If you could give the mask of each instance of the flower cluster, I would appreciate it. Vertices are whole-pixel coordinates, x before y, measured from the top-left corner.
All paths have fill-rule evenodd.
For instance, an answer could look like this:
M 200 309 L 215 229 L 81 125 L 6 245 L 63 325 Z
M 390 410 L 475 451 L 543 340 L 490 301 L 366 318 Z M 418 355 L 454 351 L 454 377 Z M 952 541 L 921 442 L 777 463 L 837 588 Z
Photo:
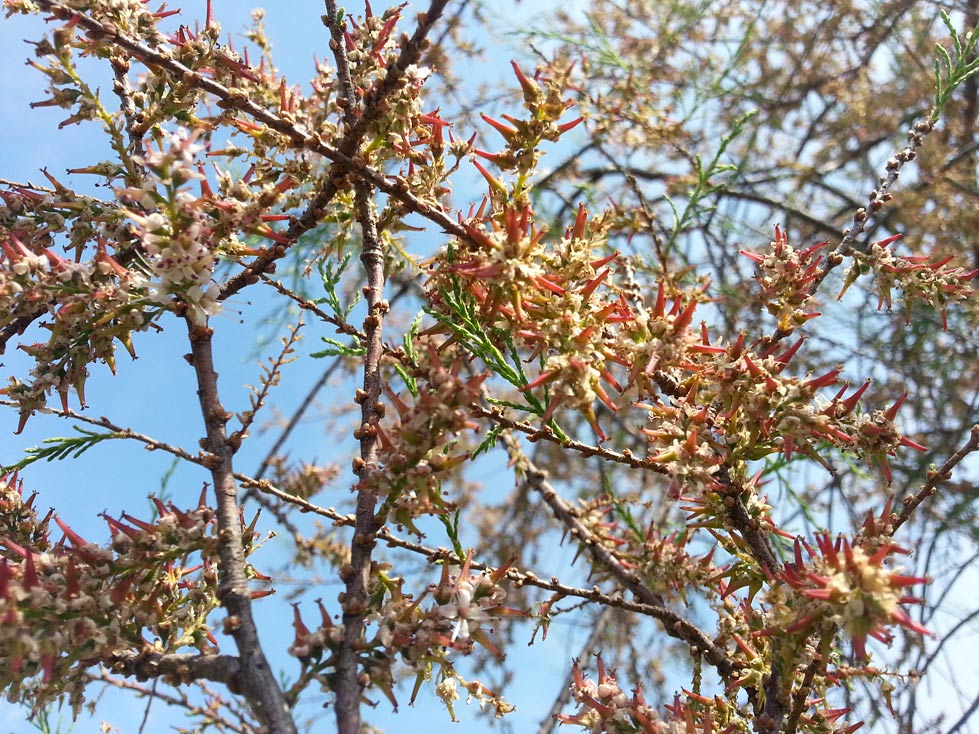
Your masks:
M 392 703 L 398 706 L 393 692 L 395 652 L 417 675 L 412 701 L 423 681 L 431 677 L 431 666 L 438 665 L 441 670 L 437 692 L 449 708 L 458 697 L 457 685 L 449 679 L 462 681 L 471 696 L 483 704 L 490 703 L 498 717 L 513 709 L 498 696 L 477 681 L 466 682 L 454 671 L 450 652 L 469 655 L 477 643 L 497 657 L 503 655 L 490 636 L 490 623 L 504 616 L 526 616 L 523 611 L 503 606 L 507 591 L 501 585 L 509 566 L 471 574 L 471 556 L 460 567 L 445 563 L 438 583 L 432 584 L 417 598 L 403 591 L 404 579 L 389 577 L 386 564 L 374 568 L 369 599 L 373 608 L 366 620 L 377 629 L 363 659 L 373 685 L 379 688 Z M 289 652 L 315 671 L 314 675 L 328 691 L 330 684 L 330 673 L 335 664 L 335 651 L 342 638 L 342 627 L 334 624 L 325 608 L 318 602 L 323 625 L 311 632 L 303 621 L 297 605 L 294 609 L 295 638 Z
M 604 437 L 593 408 L 597 399 L 614 411 L 617 406 L 602 384 L 621 390 L 609 367 L 620 359 L 615 350 L 617 343 L 615 326 L 634 318 L 624 298 L 613 294 L 610 298 L 602 288 L 611 272 L 608 266 L 617 255 L 596 258 L 594 251 L 604 245 L 605 227 L 601 219 L 588 224 L 586 208 L 580 206 L 575 222 L 562 240 L 549 248 L 544 242 L 544 231 L 535 228 L 529 205 L 521 209 L 506 206 L 498 217 L 491 218 L 489 231 L 466 225 L 471 239 L 440 258 L 439 267 L 432 279 L 432 298 L 443 329 L 453 331 L 455 339 L 462 338 L 448 296 L 459 283 L 464 289 L 463 296 L 474 300 L 482 324 L 503 324 L 532 359 L 542 359 L 539 375 L 520 387 L 527 392 L 546 385 L 549 399 L 540 416 L 547 422 L 560 406 L 578 411 L 585 417 L 599 436 Z
M 961 267 L 949 265 L 954 256 L 931 262 L 928 256 L 914 256 L 904 257 L 895 255 L 890 247 L 902 235 L 894 235 L 872 243 L 868 252 L 852 251 L 853 262 L 846 272 L 844 285 L 838 297 L 842 296 L 853 282 L 861 275 L 870 272 L 874 272 L 874 285 L 878 294 L 878 308 L 892 308 L 892 290 L 896 288 L 902 291 L 905 308 L 905 320 L 910 324 L 911 310 L 916 302 L 926 304 L 942 314 L 943 325 L 947 326 L 947 306 L 965 301 L 975 294 L 971 283 L 979 273 L 979 269 L 968 271 Z
M 207 616 L 220 605 L 217 599 L 216 539 L 213 534 L 213 511 L 202 502 L 189 512 L 156 501 L 157 519 L 148 523 L 125 513 L 120 519 L 104 516 L 114 537 L 108 547 L 89 543 L 51 512 L 39 519 L 34 508 L 35 495 L 24 499 L 22 486 L 14 476 L 0 478 L 0 509 L 5 520 L 0 538 L 0 659 L 0 686 L 13 701 L 22 697 L 36 707 L 66 696 L 76 712 L 82 703 L 87 667 L 111 663 L 114 653 L 150 650 L 170 652 L 189 645 L 206 652 L 216 644 L 207 624 Z M 53 518 L 65 537 L 59 543 L 51 543 L 48 526 Z M 186 565 L 193 556 L 202 561 L 192 568 Z
M 402 591 L 403 580 L 379 576 L 377 580 L 377 593 L 384 593 L 383 603 L 367 619 L 378 627 L 373 643 L 379 651 L 398 650 L 402 660 L 421 674 L 433 660 L 449 662 L 449 651 L 465 654 L 471 653 L 477 643 L 497 657 L 503 654 L 490 637 L 492 630 L 488 625 L 494 620 L 506 616 L 524 616 L 525 612 L 502 605 L 507 593 L 501 584 L 509 567 L 505 566 L 491 572 L 471 573 L 471 555 L 460 567 L 444 564 L 439 582 L 431 585 L 416 600 Z M 427 597 L 430 604 L 423 604 Z
M 741 254 L 747 256 L 757 264 L 756 279 L 761 287 L 759 297 L 770 313 L 777 318 L 779 331 L 789 332 L 819 314 L 805 311 L 812 300 L 812 288 L 821 274 L 822 255 L 817 253 L 829 243 L 823 242 L 802 250 L 795 250 L 788 242 L 786 236 L 777 225 L 770 252 L 764 255 L 741 250 Z
M 34 410 L 45 405 L 49 394 L 58 393 L 63 408 L 67 411 L 69 391 L 74 390 L 84 405 L 84 389 L 90 363 L 102 361 L 115 371 L 115 342 L 119 342 L 135 357 L 131 334 L 145 328 L 149 321 L 143 312 L 146 278 L 137 271 L 125 268 L 109 251 L 110 243 L 103 234 L 82 221 L 93 204 L 74 197 L 55 180 L 55 192 L 40 192 L 16 186 L 0 193 L 0 328 L 12 331 L 43 314 L 49 319 L 41 323 L 49 333 L 48 340 L 19 346 L 36 361 L 29 382 L 13 378 L 1 392 L 20 405 L 20 431 Z M 67 232 L 76 248 L 77 258 L 72 262 L 53 251 L 55 235 Z M 81 259 L 87 242 L 94 239 L 96 244 L 88 259 Z
M 371 99 L 388 73 L 388 69 L 397 59 L 399 48 L 397 25 L 401 18 L 402 5 L 392 6 L 379 15 L 373 15 L 369 5 L 361 24 L 349 17 L 350 30 L 344 32 L 346 52 L 352 78 L 359 101 Z M 367 135 L 368 143 L 365 150 L 368 159 L 376 164 L 386 159 L 395 158 L 400 159 L 413 148 L 411 138 L 415 137 L 422 110 L 421 90 L 432 71 L 427 67 L 412 64 L 405 69 L 401 82 L 392 93 L 385 97 L 385 113 L 376 117 Z
M 647 704 L 641 686 L 637 686 L 630 696 L 621 690 L 614 674 L 606 669 L 600 654 L 596 661 L 598 672 L 597 681 L 585 677 L 577 660 L 574 664 L 572 682 L 570 687 L 572 699 L 580 706 L 577 714 L 560 714 L 556 717 L 560 723 L 578 725 L 591 732 L 614 734 L 670 734 L 672 727 L 662 720 L 655 709 Z
M 641 429 L 648 440 L 649 461 L 660 466 L 671 479 L 669 494 L 677 496 L 683 491 L 698 494 L 717 487 L 715 475 L 723 465 L 724 451 L 722 444 L 715 438 L 705 408 L 679 400 L 671 404 L 640 404 L 648 410 L 652 426 Z
M 398 424 L 386 428 L 383 423 L 368 428 L 362 427 L 354 433 L 359 439 L 365 430 L 376 431 L 379 440 L 378 465 L 359 468 L 361 488 L 374 487 L 385 500 L 379 512 L 422 536 L 414 521 L 422 515 L 446 513 L 451 505 L 443 496 L 442 481 L 469 458 L 469 453 L 458 449 L 459 437 L 480 427 L 468 417 L 466 408 L 479 399 L 479 389 L 487 375 L 483 373 L 463 378 L 463 362 L 455 358 L 448 367 L 442 363 L 447 354 L 440 354 L 430 339 L 425 350 L 418 353 L 422 363 L 419 367 L 425 374 L 424 381 L 415 386 L 416 395 L 399 396 L 388 387 L 387 394 L 397 413 Z M 359 393 L 357 399 L 362 400 L 364 394 Z
M 501 606 L 507 592 L 499 585 L 509 566 L 504 566 L 493 572 L 484 571 L 478 574 L 469 573 L 471 558 L 467 558 L 459 572 L 454 574 L 450 565 L 444 565 L 439 584 L 428 588 L 436 605 L 432 608 L 433 617 L 451 622 L 452 630 L 449 639 L 452 644 L 458 641 L 466 643 L 470 640 L 478 642 L 498 657 L 503 654 L 487 636 L 484 625 L 501 615 L 523 615 L 520 611 Z
M 584 121 L 580 117 L 565 123 L 557 122 L 574 103 L 563 96 L 569 84 L 571 68 L 560 69 L 555 67 L 537 71 L 533 78 L 528 78 L 516 63 L 512 62 L 512 67 L 521 88 L 524 106 L 529 114 L 528 119 L 520 119 L 506 114 L 502 115 L 506 123 L 500 122 L 484 114 L 481 118 L 506 140 L 506 147 L 502 152 L 492 153 L 476 149 L 476 154 L 492 162 L 500 169 L 506 171 L 514 170 L 521 175 L 521 180 L 534 171 L 541 156 L 541 143 L 545 141 L 557 141 L 560 137 Z M 492 176 L 477 164 L 477 166 L 490 183 L 492 188 L 499 188 Z M 518 183 L 515 194 L 521 194 L 523 187 Z
M 342 625 L 335 625 L 330 617 L 321 600 L 317 600 L 322 622 L 319 628 L 314 632 L 309 629 L 303 620 L 300 612 L 298 603 L 293 604 L 293 625 L 295 633 L 293 642 L 288 650 L 289 654 L 302 660 L 320 659 L 324 651 L 335 649 L 342 639 L 343 629 Z
M 896 624 L 919 634 L 928 634 L 927 630 L 908 615 L 901 605 L 921 601 L 906 594 L 907 587 L 927 582 L 926 578 L 903 575 L 899 570 L 886 568 L 885 562 L 893 552 L 907 552 L 893 544 L 883 544 L 871 555 L 842 537 L 832 541 L 827 532 L 816 536 L 816 549 L 800 539 L 796 541 L 794 562 L 787 563 L 780 577 L 795 593 L 793 599 L 776 603 L 773 629 L 793 633 L 801 630 L 818 629 L 827 625 L 842 629 L 851 637 L 855 654 L 860 659 L 867 658 L 866 643 L 868 635 L 889 645 L 893 637 L 886 627 Z
M 628 283 L 628 302 L 634 317 L 622 324 L 621 345 L 618 349 L 619 360 L 628 366 L 628 384 L 634 385 L 638 397 L 645 398 L 659 393 L 664 385 L 672 384 L 680 374 L 679 367 L 692 364 L 698 351 L 704 351 L 704 345 L 699 343 L 702 339 L 706 342 L 706 336 L 699 337 L 695 330 L 690 328 L 698 306 L 707 300 L 708 282 L 697 283 L 692 286 L 680 288 L 664 277 L 657 282 L 655 300 L 649 305 L 634 283 Z
M 148 256 L 153 276 L 149 292 L 149 301 L 170 306 L 173 295 L 179 297 L 192 321 L 200 325 L 220 310 L 218 286 L 212 281 L 216 260 L 211 228 L 198 200 L 183 188 L 188 182 L 205 178 L 196 168 L 195 156 L 204 148 L 195 141 L 196 136 L 184 128 L 178 128 L 174 133 L 166 135 L 160 151 L 147 146 L 146 154 L 138 160 L 151 174 L 139 188 L 127 187 L 117 191 L 117 196 L 123 201 L 137 205 L 139 210 L 126 212 L 135 224 L 135 234 Z
M 703 557 L 693 557 L 687 551 L 687 544 L 692 534 L 675 532 L 664 535 L 656 530 L 655 522 L 651 523 L 645 532 L 641 531 L 634 518 L 628 524 L 618 519 L 621 513 L 627 511 L 628 503 L 625 498 L 602 497 L 589 501 L 581 500 L 575 514 L 594 541 L 603 544 L 625 565 L 634 571 L 648 589 L 664 597 L 682 597 L 685 601 L 687 589 L 708 586 L 719 569 L 712 564 L 713 548 Z M 595 569 L 592 574 L 601 575 L 601 569 Z
M 783 373 L 803 344 L 803 339 L 777 354 L 777 346 L 758 353 L 745 345 L 743 334 L 726 348 L 708 343 L 705 330 L 702 343 L 692 349 L 703 356 L 689 367 L 692 376 L 680 383 L 668 403 L 645 404 L 654 427 L 643 429 L 650 442 L 651 460 L 661 465 L 680 485 L 698 490 L 711 487 L 718 467 L 725 463 L 731 470 L 772 453 L 782 453 L 789 461 L 797 452 L 827 465 L 818 448 L 827 444 L 844 451 L 852 451 L 880 465 L 888 482 L 892 479 L 887 459 L 900 445 L 920 450 L 924 448 L 898 431 L 893 421 L 906 395 L 887 409 L 861 413 L 858 409 L 869 381 L 848 395 L 849 385 L 845 382 L 832 398 L 824 399 L 819 391 L 837 384 L 841 371 L 837 368 L 817 377 L 798 378 Z
M 633 561 L 637 567 L 637 571 L 645 581 L 648 588 L 665 596 L 679 596 L 685 600 L 688 589 L 707 586 L 715 577 L 717 569 L 711 562 L 714 550 L 710 550 L 702 557 L 691 556 L 687 551 L 686 546 L 691 534 L 671 533 L 664 537 L 658 533 L 650 526 L 643 544 L 638 548 Z

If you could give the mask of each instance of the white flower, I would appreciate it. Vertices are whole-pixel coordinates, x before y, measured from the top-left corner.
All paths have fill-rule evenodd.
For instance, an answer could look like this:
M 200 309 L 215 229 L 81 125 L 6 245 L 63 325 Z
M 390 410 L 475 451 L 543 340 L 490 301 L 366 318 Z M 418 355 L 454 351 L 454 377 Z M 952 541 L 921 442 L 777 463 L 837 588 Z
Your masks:
M 458 687 L 455 678 L 450 677 L 445 679 L 437 685 L 435 691 L 438 696 L 444 703 L 449 704 L 459 699 Z

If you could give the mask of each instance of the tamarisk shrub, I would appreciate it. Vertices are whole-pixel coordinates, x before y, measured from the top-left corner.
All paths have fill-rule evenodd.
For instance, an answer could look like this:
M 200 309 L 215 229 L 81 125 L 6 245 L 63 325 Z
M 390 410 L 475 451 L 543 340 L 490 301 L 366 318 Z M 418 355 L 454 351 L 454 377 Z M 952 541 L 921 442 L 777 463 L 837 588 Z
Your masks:
M 467 4 L 433 0 L 427 8 L 322 8 L 323 42 L 307 83 L 295 84 L 276 68 L 260 10 L 239 50 L 226 38 L 212 4 L 178 10 L 134 0 L 3 0 L 7 16 L 39 14 L 47 24 L 27 63 L 47 88 L 32 105 L 64 110 L 62 125 L 94 126 L 107 145 L 65 173 L 42 168 L 46 184 L 3 179 L 0 195 L 0 344 L 22 353 L 0 391 L 17 434 L 39 421 L 71 420 L 76 432 L 7 458 L 0 482 L 0 674 L 6 698 L 39 719 L 63 703 L 77 716 L 99 686 L 118 687 L 182 710 L 195 730 L 284 733 L 306 730 L 326 702 L 342 734 L 367 728 L 374 707 L 437 699 L 455 722 L 465 702 L 494 717 L 512 716 L 521 642 L 543 646 L 561 661 L 567 678 L 541 728 L 617 732 L 852 732 L 882 699 L 908 732 L 915 721 L 913 683 L 910 651 L 927 649 L 930 627 L 917 612 L 928 574 L 910 569 L 916 529 L 963 516 L 943 502 L 979 445 L 974 402 L 954 407 L 963 424 L 929 447 L 917 393 L 860 351 L 866 321 L 849 321 L 837 301 L 867 295 L 862 317 L 918 334 L 920 349 L 975 356 L 974 343 L 949 340 L 976 319 L 974 244 L 942 250 L 943 219 L 900 240 L 902 173 L 921 160 L 906 188 L 919 204 L 946 168 L 927 156 L 934 139 L 962 135 L 953 119 L 960 94 L 974 99 L 977 36 L 943 13 L 938 51 L 914 35 L 918 64 L 936 55 L 935 74 L 890 117 L 837 116 L 816 151 L 768 160 L 788 145 L 777 105 L 796 107 L 834 82 L 812 76 L 834 57 L 804 34 L 806 3 L 788 3 L 782 17 L 735 4 L 636 3 L 632 12 L 595 0 L 587 27 L 562 14 L 539 59 L 500 64 L 498 104 L 460 71 L 483 34 Z M 31 483 L 31 466 L 123 439 L 172 456 L 207 483 L 203 494 L 180 478 L 144 520 L 134 508 L 101 514 L 110 532 L 104 544 L 83 539 Z M 138 395 L 131 358 L 153 338 L 180 341 L 199 408 L 181 443 L 84 411 L 89 378 Z M 789 192 L 762 185 L 809 165 L 807 184 L 846 147 L 850 131 L 890 146 L 860 191 L 842 196 L 844 225 L 807 213 Z M 239 413 L 234 387 L 216 378 L 231 313 L 282 337 Z M 329 365 L 262 461 L 257 436 L 284 380 L 297 381 L 317 358 Z M 285 443 L 326 384 L 334 410 L 319 422 L 331 448 L 294 460 Z M 280 646 L 254 616 L 281 603 L 271 593 L 292 585 L 290 641 Z M 779 56 L 799 63 L 810 86 L 761 87 Z M 551 626 L 559 619 L 592 630 L 581 651 L 569 651 Z M 715 229 L 718 206 L 731 197 L 758 205 Z M 751 217 L 783 205 L 787 224 L 750 228 Z M 277 533 L 292 541 L 282 569 L 263 540 Z M 854 36 L 834 19 L 827 48 Z M 311 353 L 300 342 L 312 330 L 326 346 Z M 581 145 L 571 158 L 545 171 L 543 162 Z M 558 541 L 573 548 L 574 562 L 555 560 Z M 842 16 L 871 28 L 854 5 Z M 904 313 L 888 313 L 899 292 Z

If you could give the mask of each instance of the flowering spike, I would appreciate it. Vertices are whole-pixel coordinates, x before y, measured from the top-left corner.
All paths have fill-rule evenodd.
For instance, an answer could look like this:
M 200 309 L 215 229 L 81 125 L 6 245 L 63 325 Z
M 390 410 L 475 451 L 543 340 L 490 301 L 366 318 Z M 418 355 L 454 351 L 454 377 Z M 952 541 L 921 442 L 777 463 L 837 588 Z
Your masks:
M 779 355 L 775 357 L 775 361 L 781 364 L 783 367 L 788 364 L 798 351 L 806 339 L 805 337 L 802 337 L 791 347 Z
M 898 411 L 907 398 L 909 394 L 907 390 L 892 406 L 885 411 L 885 416 L 888 420 L 893 421 Z
M 299 645 L 311 636 L 311 632 L 305 624 L 302 619 L 298 603 L 293 603 L 294 615 L 293 625 L 295 630 L 295 644 Z
M 665 307 L 666 303 L 665 286 L 661 280 L 658 284 L 657 299 L 653 311 L 653 315 L 658 318 L 665 316 Z
M 155 506 L 161 518 L 162 517 L 167 517 L 173 514 L 172 510 L 165 505 L 159 498 L 155 497 L 150 497 L 151 500 Z
M 834 369 L 829 372 L 819 377 L 813 378 L 804 383 L 807 388 L 814 390 L 822 388 L 834 384 L 841 371 L 840 369 Z
M 559 134 L 563 135 L 563 134 L 577 126 L 584 121 L 584 117 L 579 117 L 572 121 L 558 125 L 557 126 L 557 130 Z
M 488 170 L 479 163 L 480 162 L 472 158 L 472 163 L 483 176 L 489 185 L 492 192 L 502 194 L 506 194 L 506 186 L 498 179 L 488 172 Z M 474 152 L 479 155 L 491 160 L 498 156 L 487 153 L 474 148 Z
M 34 555 L 32 551 L 26 550 L 24 557 L 24 572 L 21 580 L 23 589 L 28 592 L 35 587 L 39 585 L 39 579 L 34 560 Z M 5 543 L 10 546 L 9 540 Z
M 496 120 L 483 113 L 479 114 L 483 120 L 497 131 L 506 140 L 508 144 L 514 142 L 519 134 L 517 129 L 511 126 Z
M 841 403 L 843 413 L 837 412 L 837 415 L 846 415 L 853 411 L 865 391 L 869 388 L 870 380 L 867 380 L 855 393 Z
M 532 280 L 540 287 L 546 290 L 548 290 L 558 295 L 564 295 L 566 291 L 564 288 L 554 283 L 543 275 L 539 275 Z
M 923 452 L 928 450 L 926 446 L 920 444 L 912 440 L 905 436 L 902 436 L 900 440 L 900 445 L 902 445 Z
M 744 353 L 743 358 L 748 372 L 752 377 L 757 378 L 767 376 L 767 373 L 755 364 L 747 353 Z
M 515 61 L 511 61 L 511 65 L 513 69 L 524 94 L 525 99 L 529 102 L 535 101 L 540 97 L 541 93 L 539 85 L 533 80 L 527 78 Z
M 559 371 L 555 369 L 555 370 L 544 371 L 536 378 L 529 383 L 520 388 L 521 391 L 528 391 L 547 383 L 555 379 L 559 375 Z
M 673 330 L 675 334 L 680 334 L 690 325 L 695 310 L 697 306 L 697 301 L 691 301 L 691 303 L 674 319 Z M 676 302 L 679 303 L 679 298 Z
M 586 283 L 581 292 L 586 298 L 591 296 L 597 288 L 610 273 L 609 269 L 604 269 L 599 273 Z
M 123 513 L 122 518 L 133 525 L 140 530 L 149 533 L 154 533 L 159 529 L 154 525 L 141 520 L 127 513 Z
M 89 544 L 84 538 L 83 538 L 58 516 L 55 516 L 54 519 L 63 532 L 66 538 L 71 542 L 72 546 L 78 548 Z
M 903 234 L 896 234 L 873 243 L 878 247 L 885 248 L 887 247 L 896 241 L 902 238 Z
M 599 267 L 600 268 L 609 263 L 618 257 L 620 253 L 616 252 L 612 254 L 600 259 L 592 261 L 589 263 L 591 267 L 597 271 Z M 580 235 L 574 235 L 577 237 Z

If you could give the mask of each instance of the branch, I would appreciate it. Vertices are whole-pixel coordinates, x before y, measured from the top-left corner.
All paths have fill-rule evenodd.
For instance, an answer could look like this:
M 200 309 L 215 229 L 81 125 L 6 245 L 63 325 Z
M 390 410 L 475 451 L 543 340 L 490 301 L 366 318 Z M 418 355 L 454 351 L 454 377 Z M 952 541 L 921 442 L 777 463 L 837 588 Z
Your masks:
M 506 577 L 517 587 L 530 586 L 562 596 L 584 599 L 608 607 L 614 607 L 646 616 L 662 621 L 669 631 L 671 625 L 678 623 L 687 631 L 691 632 L 690 638 L 681 637 L 700 652 L 706 652 L 716 656 L 719 664 L 708 658 L 724 676 L 730 676 L 738 671 L 727 659 L 724 652 L 710 641 L 704 633 L 680 619 L 676 613 L 661 604 L 627 600 L 620 594 L 604 592 L 597 585 L 590 588 L 578 587 L 562 583 L 557 577 L 543 578 L 528 570 L 522 571 L 515 567 L 507 569 Z M 356 516 L 349 514 L 344 514 L 331 507 L 325 508 L 317 505 L 304 498 L 293 495 L 278 489 L 267 480 L 258 480 L 236 473 L 236 478 L 241 484 L 295 505 L 301 512 L 313 514 L 329 519 L 337 526 L 356 526 Z M 458 562 L 455 551 L 444 548 L 433 549 L 412 541 L 393 535 L 387 527 L 381 527 L 374 536 L 389 547 L 403 549 L 427 558 L 429 562 Z M 470 566 L 476 570 L 495 570 L 486 564 L 471 559 Z M 647 591 L 649 597 L 657 596 Z
M 585 458 L 596 456 L 604 460 L 622 464 L 638 469 L 646 470 L 667 476 L 668 471 L 660 464 L 636 456 L 627 448 L 620 452 L 568 438 L 560 438 L 547 426 L 536 426 L 526 421 L 519 421 L 506 417 L 502 409 L 496 406 L 489 408 L 474 404 L 469 408 L 473 414 L 490 420 L 508 429 L 524 433 L 532 443 L 541 440 L 549 441 L 567 449 L 575 451 Z
M 239 653 L 241 670 L 238 680 L 241 692 L 252 707 L 257 719 L 273 734 L 296 734 L 297 729 L 290 715 L 285 699 L 261 646 L 251 608 L 240 514 L 232 462 L 234 450 L 226 431 L 226 425 L 231 416 L 220 403 L 213 361 L 212 340 L 213 332 L 210 328 L 193 324 L 188 318 L 187 322 L 191 353 L 191 362 L 196 374 L 199 401 L 206 428 L 206 436 L 202 444 L 209 454 L 206 458 L 210 469 L 217 502 L 218 546 L 220 560 L 218 597 L 228 614 L 224 627 L 234 639 Z
M 504 432 L 500 438 L 519 470 L 523 471 L 532 489 L 537 492 L 570 534 L 580 542 L 597 563 L 608 571 L 640 601 L 652 610 L 648 613 L 663 623 L 665 631 L 671 636 L 687 643 L 691 648 L 692 653 L 701 654 L 713 665 L 724 680 L 731 680 L 737 672 L 736 666 L 728 659 L 726 654 L 710 640 L 704 632 L 667 607 L 662 597 L 646 588 L 638 577 L 630 571 L 602 544 L 595 539 L 590 531 L 579 519 L 570 505 L 560 497 L 547 480 L 547 474 L 536 466 L 522 452 L 515 438 Z
M 220 732 L 226 729 L 241 734 L 261 734 L 256 726 L 248 720 L 246 712 L 240 709 L 231 702 L 223 699 L 216 693 L 212 691 L 200 680 L 196 682 L 207 699 L 205 706 L 192 703 L 184 691 L 179 689 L 172 694 L 159 691 L 125 679 L 111 676 L 103 669 L 97 673 L 88 675 L 90 680 L 133 692 L 139 696 L 153 700 L 157 699 L 168 705 L 184 709 L 188 716 L 196 716 Z M 217 710 L 222 706 L 238 719 L 236 723 L 232 721 Z
M 340 734 L 359 734 L 361 727 L 360 704 L 365 686 L 360 677 L 359 651 L 363 646 L 365 619 L 368 607 L 367 590 L 370 578 L 371 556 L 379 523 L 374 514 L 377 500 L 376 484 L 368 480 L 379 470 L 377 425 L 383 417 L 381 363 L 384 352 L 382 340 L 383 318 L 390 305 L 382 298 L 386 281 L 384 255 L 373 205 L 374 186 L 385 190 L 378 182 L 363 176 L 354 186 L 357 216 L 362 232 L 361 260 L 366 274 L 365 295 L 368 313 L 364 321 L 365 344 L 363 390 L 360 397 L 362 423 L 357 436 L 360 440 L 360 461 L 355 471 L 360 475 L 357 491 L 354 532 L 349 565 L 340 575 L 346 586 L 342 601 L 343 639 L 337 654 L 337 667 L 335 684 L 337 725 Z M 357 116 L 357 100 L 347 58 L 344 31 L 335 0 L 324 0 L 327 13 L 322 19 L 331 32 L 331 47 L 336 63 L 341 96 L 346 103 L 345 121 L 349 130 L 344 140 L 348 147 L 338 152 L 345 156 L 355 155 L 359 151 L 360 140 L 379 111 L 381 101 L 396 88 L 406 70 L 419 57 L 425 37 L 444 9 L 447 0 L 433 0 L 427 13 L 421 17 L 412 39 L 394 65 L 388 68 L 385 78 Z
M 189 682 L 195 680 L 207 680 L 225 684 L 234 692 L 241 671 L 239 658 L 231 655 L 163 654 L 150 651 L 145 652 L 125 651 L 112 654 L 103 664 L 114 673 L 137 679 L 143 681 L 162 677 L 172 679 L 176 684 Z
M 938 484 L 950 478 L 953 469 L 969 455 L 979 449 L 979 423 L 972 427 L 968 441 L 947 459 L 945 463 L 938 469 L 929 473 L 929 477 L 925 483 L 918 492 L 905 498 L 903 508 L 892 523 L 891 536 L 895 533 L 900 527 L 908 521 L 913 513 L 922 502 L 936 493 Z
M 337 153 L 352 159 L 356 154 L 369 127 L 383 111 L 385 100 L 396 90 L 408 67 L 417 62 L 423 49 L 426 37 L 435 22 L 440 16 L 448 0 L 433 0 L 428 12 L 420 16 L 420 21 L 414 33 L 402 50 L 397 61 L 388 66 L 385 77 L 368 95 L 357 119 L 348 125 L 343 137 L 336 146 Z M 340 182 L 348 166 L 336 165 L 328 172 L 325 183 L 300 216 L 291 223 L 284 235 L 292 242 L 296 242 L 302 234 L 314 228 L 322 217 L 323 211 L 340 190 Z M 284 253 L 273 248 L 268 253 L 257 258 L 241 273 L 233 277 L 223 286 L 221 298 L 225 299 L 241 290 L 254 276 L 267 272 L 270 264 Z M 347 90 L 353 93 L 347 72 Z M 349 99 L 345 90 L 341 95 Z M 338 76 L 341 71 L 338 59 Z
M 143 443 L 148 451 L 161 450 L 183 460 L 202 466 L 207 466 L 207 461 L 203 454 L 196 456 L 177 446 L 157 440 L 145 434 L 139 433 L 128 428 L 117 425 L 105 417 L 94 418 L 72 410 L 57 410 L 42 406 L 34 409 L 35 412 L 67 419 L 77 420 L 81 422 L 105 428 L 117 434 L 114 438 L 130 439 Z M 0 406 L 17 408 L 19 403 L 4 399 L 0 401 Z
M 322 373 L 318 380 L 308 391 L 297 409 L 292 415 L 273 445 L 267 452 L 258 469 L 254 479 L 261 479 L 281 449 L 313 403 L 315 398 L 343 362 L 339 359 L 334 359 Z M 262 280 L 299 304 L 301 308 L 312 311 L 330 323 L 336 322 L 314 304 L 264 275 Z M 335 324 L 339 330 L 356 338 L 363 343 L 365 337 L 361 332 L 345 322 Z M 389 299 L 392 305 L 401 299 L 411 289 L 411 281 L 402 281 L 401 288 Z M 388 355 L 406 362 L 411 362 L 401 351 L 385 348 Z

